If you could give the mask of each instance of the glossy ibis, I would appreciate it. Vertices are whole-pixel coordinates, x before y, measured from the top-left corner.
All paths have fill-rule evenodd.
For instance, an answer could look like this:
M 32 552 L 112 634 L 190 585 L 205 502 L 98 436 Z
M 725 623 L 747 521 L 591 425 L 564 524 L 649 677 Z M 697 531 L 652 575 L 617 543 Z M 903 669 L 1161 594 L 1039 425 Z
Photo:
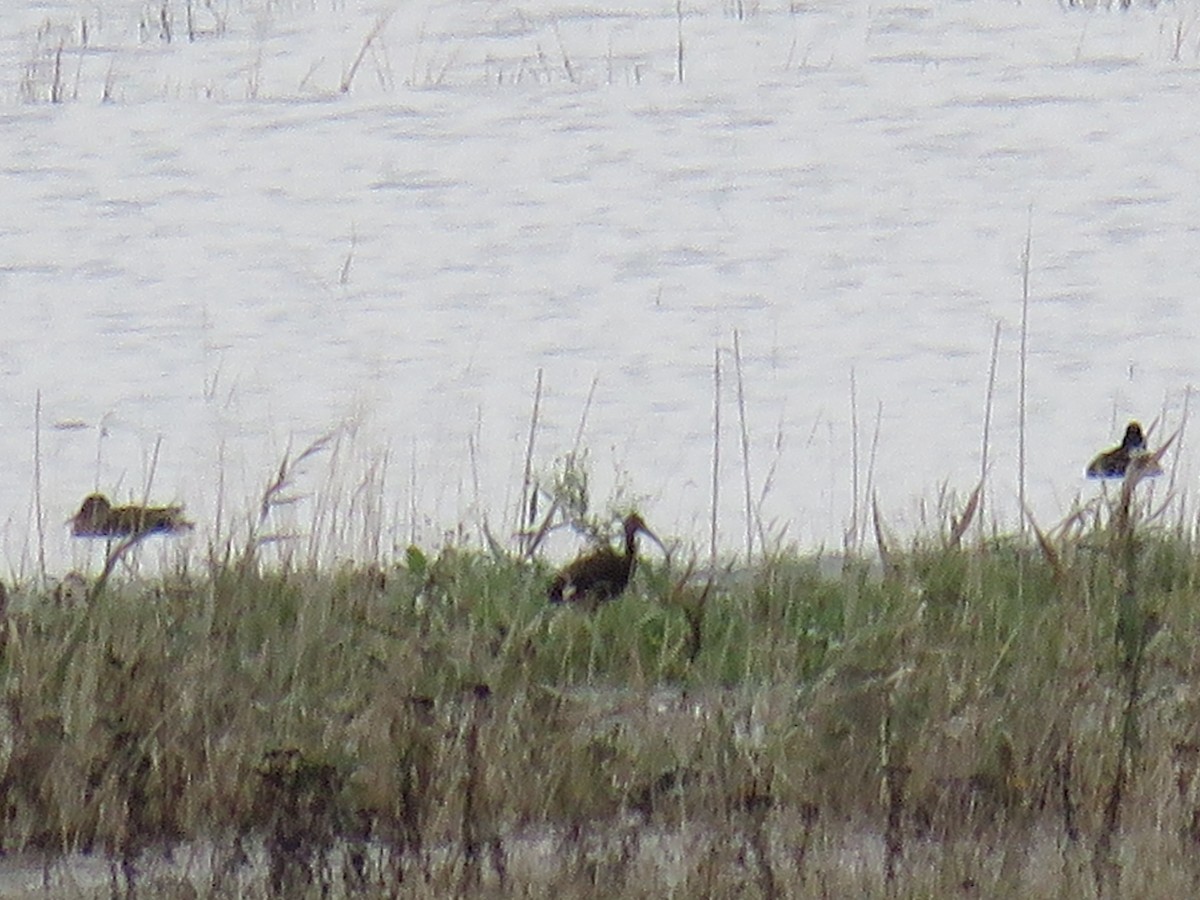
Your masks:
M 1139 423 L 1132 420 L 1127 426 L 1121 444 L 1117 447 L 1099 454 L 1087 467 L 1086 474 L 1088 478 L 1124 478 L 1132 462 L 1139 470 L 1140 475 L 1147 476 L 1159 475 L 1162 471 L 1155 456 L 1148 451 L 1144 434 Z
M 568 565 L 557 574 L 549 587 L 548 596 L 552 603 L 578 603 L 594 608 L 603 602 L 617 597 L 626 589 L 636 563 L 637 537 L 639 531 L 663 548 L 662 542 L 646 525 L 638 514 L 632 513 L 623 520 L 624 542 L 624 554 L 605 547 L 584 555 Z
M 182 518 L 183 506 L 151 507 L 134 505 L 113 507 L 103 494 L 92 494 L 85 499 L 79 511 L 71 520 L 73 536 L 82 537 L 133 537 L 156 533 L 171 534 L 192 529 L 193 525 Z

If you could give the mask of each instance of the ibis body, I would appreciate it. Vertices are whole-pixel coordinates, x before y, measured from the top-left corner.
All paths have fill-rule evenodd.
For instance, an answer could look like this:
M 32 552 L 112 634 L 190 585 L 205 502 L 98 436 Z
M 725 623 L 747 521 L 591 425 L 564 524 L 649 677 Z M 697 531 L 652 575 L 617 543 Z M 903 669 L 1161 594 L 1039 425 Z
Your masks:
M 635 513 L 626 517 L 623 522 L 624 540 L 624 553 L 605 547 L 584 555 L 569 564 L 556 575 L 549 588 L 548 597 L 552 603 L 581 603 L 593 607 L 618 596 L 626 589 L 635 567 L 638 532 L 644 533 L 662 547 L 661 541 L 649 530 L 640 516 Z

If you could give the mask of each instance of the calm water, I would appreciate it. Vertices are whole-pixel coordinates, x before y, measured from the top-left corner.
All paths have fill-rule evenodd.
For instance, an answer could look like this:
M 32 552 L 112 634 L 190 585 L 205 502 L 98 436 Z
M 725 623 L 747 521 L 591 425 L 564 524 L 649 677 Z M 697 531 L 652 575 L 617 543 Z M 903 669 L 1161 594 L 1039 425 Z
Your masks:
M 1178 427 L 1196 363 L 1200 261 L 1200 25 L 1191 2 L 1118 12 L 1064 10 L 1050 0 L 914 0 L 908 3 L 694 2 L 610 6 L 457 2 L 398 6 L 340 93 L 379 9 L 334 2 L 228 2 L 197 15 L 189 42 L 182 4 L 170 3 L 169 41 L 149 4 L 43 2 L 6 14 L 0 26 L 0 293 L 5 327 L 0 346 L 0 569 L 36 570 L 35 457 L 39 463 L 46 563 L 53 574 L 99 551 L 72 543 L 63 522 L 96 486 L 121 500 L 184 501 L 200 525 L 192 546 L 247 522 L 284 455 L 337 428 L 341 442 L 306 461 L 269 525 L 334 554 L 374 552 L 363 535 L 384 533 L 381 551 L 485 520 L 501 536 L 512 530 L 537 372 L 544 378 L 534 469 L 545 474 L 574 444 L 582 415 L 596 505 L 616 496 L 636 500 L 657 530 L 705 544 L 712 493 L 714 354 L 722 361 L 720 499 L 723 543 L 744 548 L 746 481 L 764 527 L 807 546 L 837 546 L 869 484 L 893 528 L 914 529 L 943 484 L 964 496 L 977 479 L 993 329 L 1001 323 L 988 494 L 992 516 L 1016 523 L 1018 362 L 1023 246 L 1031 233 L 1027 488 L 1032 509 L 1046 523 L 1098 489 L 1080 477 L 1088 457 L 1117 438 L 1126 418 L 1167 415 L 1156 436 Z M 1172 458 L 1187 489 L 1194 456 L 1186 439 Z M 735 331 L 749 461 L 743 466 Z M 681 33 L 685 80 L 676 75 Z

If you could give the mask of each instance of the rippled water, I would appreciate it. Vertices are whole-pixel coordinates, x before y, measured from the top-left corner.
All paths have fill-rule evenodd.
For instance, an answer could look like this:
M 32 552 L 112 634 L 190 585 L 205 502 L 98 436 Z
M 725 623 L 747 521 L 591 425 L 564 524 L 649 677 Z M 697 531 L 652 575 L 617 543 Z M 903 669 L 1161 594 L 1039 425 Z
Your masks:
M 1031 235 L 1027 485 L 1032 509 L 1050 522 L 1082 491 L 1086 459 L 1118 437 L 1125 418 L 1167 416 L 1156 437 L 1178 426 L 1194 369 L 1200 276 L 1200 17 L 1190 1 L 1126 11 L 1068 10 L 1049 0 L 910 0 L 904 3 L 696 2 L 580 5 L 566 1 L 373 4 L 231 0 L 196 9 L 189 41 L 183 2 L 129 3 L 45 0 L 6 14 L 0 28 L 0 298 L 5 312 L 0 354 L 0 554 L 19 573 L 36 566 L 35 455 L 50 569 L 82 557 L 61 523 L 95 486 L 123 501 L 143 496 L 189 504 L 201 544 L 218 517 L 248 517 L 284 454 L 347 422 L 354 430 L 336 459 L 314 459 L 295 485 L 294 527 L 311 525 L 329 464 L 348 490 L 365 481 L 381 506 L 371 519 L 399 544 L 487 518 L 497 533 L 512 528 L 537 371 L 545 378 L 534 464 L 542 473 L 573 446 L 582 413 L 597 504 L 622 487 L 659 531 L 705 542 L 712 489 L 714 354 L 721 356 L 721 526 L 727 547 L 744 547 L 745 481 L 733 339 L 738 334 L 751 494 L 764 522 L 805 546 L 838 545 L 854 511 L 855 432 L 860 506 L 869 482 L 894 527 L 917 526 L 917 498 L 932 501 L 942 483 L 964 495 L 977 480 L 993 328 L 1001 323 L 989 483 L 990 515 L 1016 523 L 1018 362 L 1023 246 Z M 390 9 L 392 14 L 350 78 L 365 37 Z M 1193 466 L 1186 440 L 1175 455 L 1185 487 Z M 349 534 L 330 550 L 363 550 Z

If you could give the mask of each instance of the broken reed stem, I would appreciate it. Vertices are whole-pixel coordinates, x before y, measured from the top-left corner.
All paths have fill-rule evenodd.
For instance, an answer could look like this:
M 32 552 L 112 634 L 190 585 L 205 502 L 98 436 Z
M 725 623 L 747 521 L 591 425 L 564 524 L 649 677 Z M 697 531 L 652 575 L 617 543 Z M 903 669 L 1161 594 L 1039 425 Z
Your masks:
M 149 466 L 143 491 L 143 497 L 142 501 L 143 505 L 148 505 L 161 448 L 163 437 L 160 433 L 156 439 Z
M 102 468 L 103 441 L 107 435 L 107 430 L 104 424 L 104 418 L 102 417 L 98 424 L 98 428 L 95 463 L 95 476 L 93 488 L 98 490 L 100 482 L 100 475 Z
M 1188 421 L 1190 409 L 1190 398 L 1194 390 L 1192 385 L 1185 386 L 1180 425 L 1177 430 L 1181 443 Z M 1171 494 L 1176 492 L 1181 454 L 1177 453 L 1173 455 L 1166 493 Z M 1180 496 L 1180 507 L 1184 507 L 1186 503 L 1186 498 L 1181 491 Z
M 386 26 L 397 9 L 393 8 L 392 10 L 379 16 L 374 25 L 364 40 L 354 61 L 341 82 L 340 93 L 348 93 L 357 72 L 367 52 Z
M 868 497 L 874 497 L 874 475 L 881 430 L 882 410 L 882 401 L 878 402 L 869 455 L 866 481 L 862 499 L 863 511 L 863 520 L 860 527 L 860 532 L 856 537 L 856 543 L 865 543 L 868 527 L 866 520 L 866 506 Z
M 111 575 L 117 564 L 129 551 L 152 533 L 147 531 L 124 538 L 109 552 L 102 572 L 96 582 L 88 592 L 87 599 L 89 606 L 97 599 L 104 589 Z
M 563 68 L 569 80 L 573 84 L 578 84 L 579 81 L 572 64 L 564 44 L 557 21 L 553 25 L 553 30 L 559 49 L 562 58 Z
M 228 560 L 232 545 L 232 537 L 224 537 L 226 448 L 225 440 L 221 439 L 218 444 L 217 489 L 216 503 L 213 518 L 213 528 L 209 542 L 209 560 L 211 568 L 215 568 L 217 564 L 219 546 L 223 543 L 225 547 L 225 559 Z
M 51 89 L 51 102 L 55 104 L 63 103 L 64 98 L 64 94 L 62 82 L 62 56 L 64 45 L 62 41 L 60 41 L 54 56 L 54 62 L 53 79 Z
M 537 497 L 532 485 L 532 463 L 537 427 L 539 419 L 543 379 L 543 368 L 538 368 L 536 377 L 534 397 L 525 456 L 522 486 L 518 515 L 518 532 L 522 534 L 530 528 L 536 519 L 537 509 Z
M 684 80 L 684 55 L 683 32 L 682 0 L 676 0 L 677 34 L 677 50 L 676 57 L 678 82 L 682 84 Z
M 482 406 L 477 406 L 476 420 L 472 431 L 468 433 L 468 449 L 472 486 L 472 502 L 474 509 L 486 523 L 486 515 L 483 511 L 483 503 L 480 482 L 478 454 L 478 448 L 482 440 Z
M 571 453 L 573 459 L 577 458 L 582 443 L 582 439 L 598 382 L 598 375 L 593 377 L 580 419 Z
M 751 562 L 753 554 L 753 511 L 750 470 L 748 430 L 747 429 L 743 374 L 741 360 L 739 332 L 734 329 L 734 355 L 742 455 L 745 501 L 747 565 Z
M 713 371 L 714 383 L 713 430 L 712 482 L 711 489 L 710 553 L 712 564 L 716 565 L 718 549 L 718 513 L 719 491 L 720 435 L 720 401 L 721 375 L 719 347 L 714 347 L 714 367 Z
M 767 529 L 764 523 L 763 514 L 763 508 L 767 497 L 773 485 L 775 476 L 782 456 L 784 444 L 784 423 L 782 413 L 777 427 L 774 445 L 774 456 L 768 468 L 761 487 L 755 508 L 754 515 L 760 548 L 766 549 L 767 545 Z
M 411 440 L 409 498 L 409 522 L 410 532 L 409 543 L 414 546 L 417 542 L 417 524 L 418 520 L 417 505 L 417 439 L 415 433 Z
M 44 582 L 47 576 L 47 571 L 45 557 L 45 528 L 43 510 L 40 436 L 41 432 L 41 395 L 38 389 L 35 400 L 35 419 L 33 464 L 34 468 L 34 505 L 35 523 L 38 545 L 37 551 L 39 575 Z
M 882 522 L 877 496 L 872 495 L 872 517 L 877 547 L 885 577 L 894 577 L 899 574 L 899 567 L 893 558 L 885 531 Z
M 355 227 L 352 225 L 350 239 L 350 245 L 342 265 L 339 272 L 339 285 L 345 287 L 349 281 L 350 272 L 358 241 Z
M 983 427 L 981 454 L 980 486 L 984 485 L 989 461 L 990 427 L 993 408 L 999 344 L 1001 332 L 1001 322 L 997 320 L 994 328 L 988 382 L 985 398 L 985 413 Z M 982 539 L 984 527 L 984 493 L 981 489 L 978 510 L 978 530 Z

